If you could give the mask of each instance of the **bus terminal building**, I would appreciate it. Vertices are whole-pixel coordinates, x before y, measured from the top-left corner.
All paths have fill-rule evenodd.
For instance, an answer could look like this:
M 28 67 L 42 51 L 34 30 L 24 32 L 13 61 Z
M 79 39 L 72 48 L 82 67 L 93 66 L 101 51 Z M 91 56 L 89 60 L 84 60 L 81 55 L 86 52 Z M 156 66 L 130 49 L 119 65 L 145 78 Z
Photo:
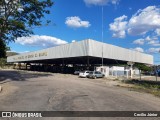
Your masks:
M 37 51 L 25 53 L 8 57 L 7 58 L 7 62 L 10 63 L 15 63 L 19 64 L 19 68 L 21 68 L 21 63 L 22 63 L 26 65 L 27 70 L 29 65 L 29 69 L 34 70 L 43 71 L 56 72 L 60 72 L 71 73 L 75 71 L 80 69 L 83 70 L 87 69 L 94 70 L 95 67 L 104 65 L 105 66 L 115 65 L 126 64 L 126 66 L 129 61 L 136 63 L 142 63 L 150 65 L 153 65 L 153 56 L 148 54 L 143 53 L 128 49 L 108 44 L 93 40 L 90 39 L 84 40 L 77 42 L 75 42 L 58 46 L 45 49 Z

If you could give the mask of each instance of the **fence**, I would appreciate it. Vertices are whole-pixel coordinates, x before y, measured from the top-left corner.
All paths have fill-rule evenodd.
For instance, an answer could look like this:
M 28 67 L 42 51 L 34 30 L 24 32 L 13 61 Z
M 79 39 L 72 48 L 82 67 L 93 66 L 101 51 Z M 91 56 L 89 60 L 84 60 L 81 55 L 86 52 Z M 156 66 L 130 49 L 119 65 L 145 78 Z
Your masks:
M 130 74 L 131 74 L 129 70 L 110 70 L 109 72 L 109 76 L 116 77 L 116 78 L 120 77 L 124 77 L 129 78 Z

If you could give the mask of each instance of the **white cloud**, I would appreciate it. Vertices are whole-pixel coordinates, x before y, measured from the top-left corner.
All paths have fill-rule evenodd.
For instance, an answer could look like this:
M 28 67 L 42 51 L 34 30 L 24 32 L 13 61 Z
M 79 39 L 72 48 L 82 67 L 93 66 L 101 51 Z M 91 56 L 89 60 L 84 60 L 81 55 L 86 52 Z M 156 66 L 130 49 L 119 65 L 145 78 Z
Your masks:
M 147 41 L 153 41 L 158 40 L 157 36 L 151 36 L 153 37 L 148 36 L 144 39 Z
M 29 37 L 22 37 L 16 38 L 18 39 L 14 42 L 21 44 L 22 45 L 34 46 L 49 47 L 60 45 L 68 43 L 66 41 L 59 39 L 55 37 L 47 36 L 43 35 L 41 36 L 37 35 L 33 35 Z
M 127 16 L 123 15 L 124 16 L 119 17 L 115 19 L 114 18 L 114 23 L 109 24 L 110 28 L 110 29 L 113 33 L 113 35 L 111 36 L 119 38 L 124 38 L 126 35 L 126 31 L 125 33 L 127 22 L 128 21 L 124 21 L 127 19 Z
M 148 36 L 144 39 L 147 41 L 151 41 L 152 39 L 151 40 L 150 36 Z
M 135 48 L 131 48 L 131 50 L 134 50 L 140 52 L 144 52 L 143 48 L 137 47 Z
M 157 36 L 146 36 L 148 37 L 138 39 L 133 41 L 133 44 L 142 45 L 147 44 L 153 46 L 160 46 L 160 43 Z
M 72 43 L 76 42 L 76 40 L 72 40 Z
M 67 17 L 65 23 L 67 26 L 74 28 L 78 28 L 82 27 L 87 28 L 91 26 L 92 25 L 88 22 L 90 21 L 82 21 L 78 16 L 75 16 L 71 17 Z
M 144 39 L 138 39 L 132 42 L 134 43 L 132 44 L 143 45 L 145 41 Z
M 160 52 L 160 48 L 149 48 L 147 51 L 147 52 L 152 53 L 159 53 Z
M 110 4 L 114 4 L 114 5 L 118 4 L 120 0 L 84 0 L 85 4 L 88 5 L 93 5 L 102 6 L 106 5 L 110 3 Z
M 154 46 L 160 46 L 160 42 L 159 41 L 151 40 L 153 41 L 149 41 L 148 44 Z
M 128 33 L 131 35 L 141 35 L 145 34 L 150 31 L 154 30 L 158 28 L 160 28 L 160 8 L 159 8 L 155 6 L 149 6 L 144 9 L 142 11 L 141 9 L 139 10 L 138 11 L 137 13 L 133 15 L 129 21 L 128 26 Z
M 111 1 L 111 3 L 115 5 L 118 4 L 119 4 L 120 0 L 108 0 L 110 2 Z
M 148 44 L 154 46 L 160 46 L 160 44 L 158 40 L 157 36 L 151 36 L 153 37 L 147 36 L 145 39 L 145 40 L 147 43 Z
M 143 35 L 149 32 L 153 32 L 154 31 L 158 34 L 156 35 L 160 35 L 160 7 L 153 6 L 149 6 L 145 8 L 141 10 L 141 9 L 136 12 L 127 22 L 126 19 L 125 15 L 122 16 L 114 19 L 114 22 L 109 25 L 110 26 L 110 30 L 113 32 L 113 37 L 123 38 L 125 37 L 125 33 L 128 33 L 130 35 Z M 116 29 L 115 31 L 113 28 L 115 28 Z M 119 30 L 118 33 L 116 30 L 118 30 Z M 121 33 L 121 35 L 118 34 Z M 122 27 L 123 25 L 123 29 Z
M 160 36 L 160 29 L 156 29 L 155 31 L 158 36 Z

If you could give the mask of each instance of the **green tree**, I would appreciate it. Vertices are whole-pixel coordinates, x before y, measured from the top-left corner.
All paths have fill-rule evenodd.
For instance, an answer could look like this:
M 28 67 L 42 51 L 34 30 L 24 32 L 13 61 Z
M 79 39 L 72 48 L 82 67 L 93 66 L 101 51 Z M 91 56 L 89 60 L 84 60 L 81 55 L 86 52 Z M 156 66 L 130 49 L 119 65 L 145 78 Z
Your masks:
M 139 69 L 140 77 L 140 81 L 141 79 L 141 71 L 148 72 L 146 71 L 150 72 L 152 69 L 152 68 L 144 64 L 140 63 L 135 63 L 134 66 L 135 67 Z
M 42 26 L 40 25 L 48 23 L 51 21 L 46 20 L 46 23 L 42 22 L 42 18 L 44 18 L 45 14 L 50 14 L 50 10 L 48 8 L 52 6 L 53 4 L 54 3 L 50 0 L 0 0 L 0 45 L 5 44 L 6 44 L 9 42 L 13 41 L 19 37 L 26 36 L 30 36 L 28 35 L 33 34 L 31 27 L 38 26 Z M 4 53 L 1 51 L 0 51 L 0 52 Z M 4 56 L 2 55 L 0 55 L 0 56 Z M 5 49 L 0 49 L 3 50 Z
M 6 46 L 5 42 L 0 39 L 0 58 L 5 58 L 6 56 L 6 52 L 9 51 L 10 51 L 10 47 Z
M 144 64 L 140 63 L 135 63 L 134 67 L 137 67 L 138 69 L 146 72 L 147 71 L 151 71 L 151 67 L 148 66 Z
M 4 41 L 0 39 L 0 58 L 4 58 L 6 55 L 6 45 Z

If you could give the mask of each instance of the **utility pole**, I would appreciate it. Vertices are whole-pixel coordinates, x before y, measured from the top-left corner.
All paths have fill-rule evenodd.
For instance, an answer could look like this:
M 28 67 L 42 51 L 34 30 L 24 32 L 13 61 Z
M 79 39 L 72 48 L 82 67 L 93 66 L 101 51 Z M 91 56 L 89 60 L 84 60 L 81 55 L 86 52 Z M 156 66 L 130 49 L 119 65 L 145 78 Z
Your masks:
M 104 23 L 104 19 L 103 21 L 104 16 L 104 12 L 103 7 L 102 5 L 102 39 L 101 37 L 102 41 L 102 68 L 103 66 L 103 56 L 104 58 L 103 53 L 103 48 L 104 36 L 104 32 L 103 34 L 104 30 L 103 32 Z

